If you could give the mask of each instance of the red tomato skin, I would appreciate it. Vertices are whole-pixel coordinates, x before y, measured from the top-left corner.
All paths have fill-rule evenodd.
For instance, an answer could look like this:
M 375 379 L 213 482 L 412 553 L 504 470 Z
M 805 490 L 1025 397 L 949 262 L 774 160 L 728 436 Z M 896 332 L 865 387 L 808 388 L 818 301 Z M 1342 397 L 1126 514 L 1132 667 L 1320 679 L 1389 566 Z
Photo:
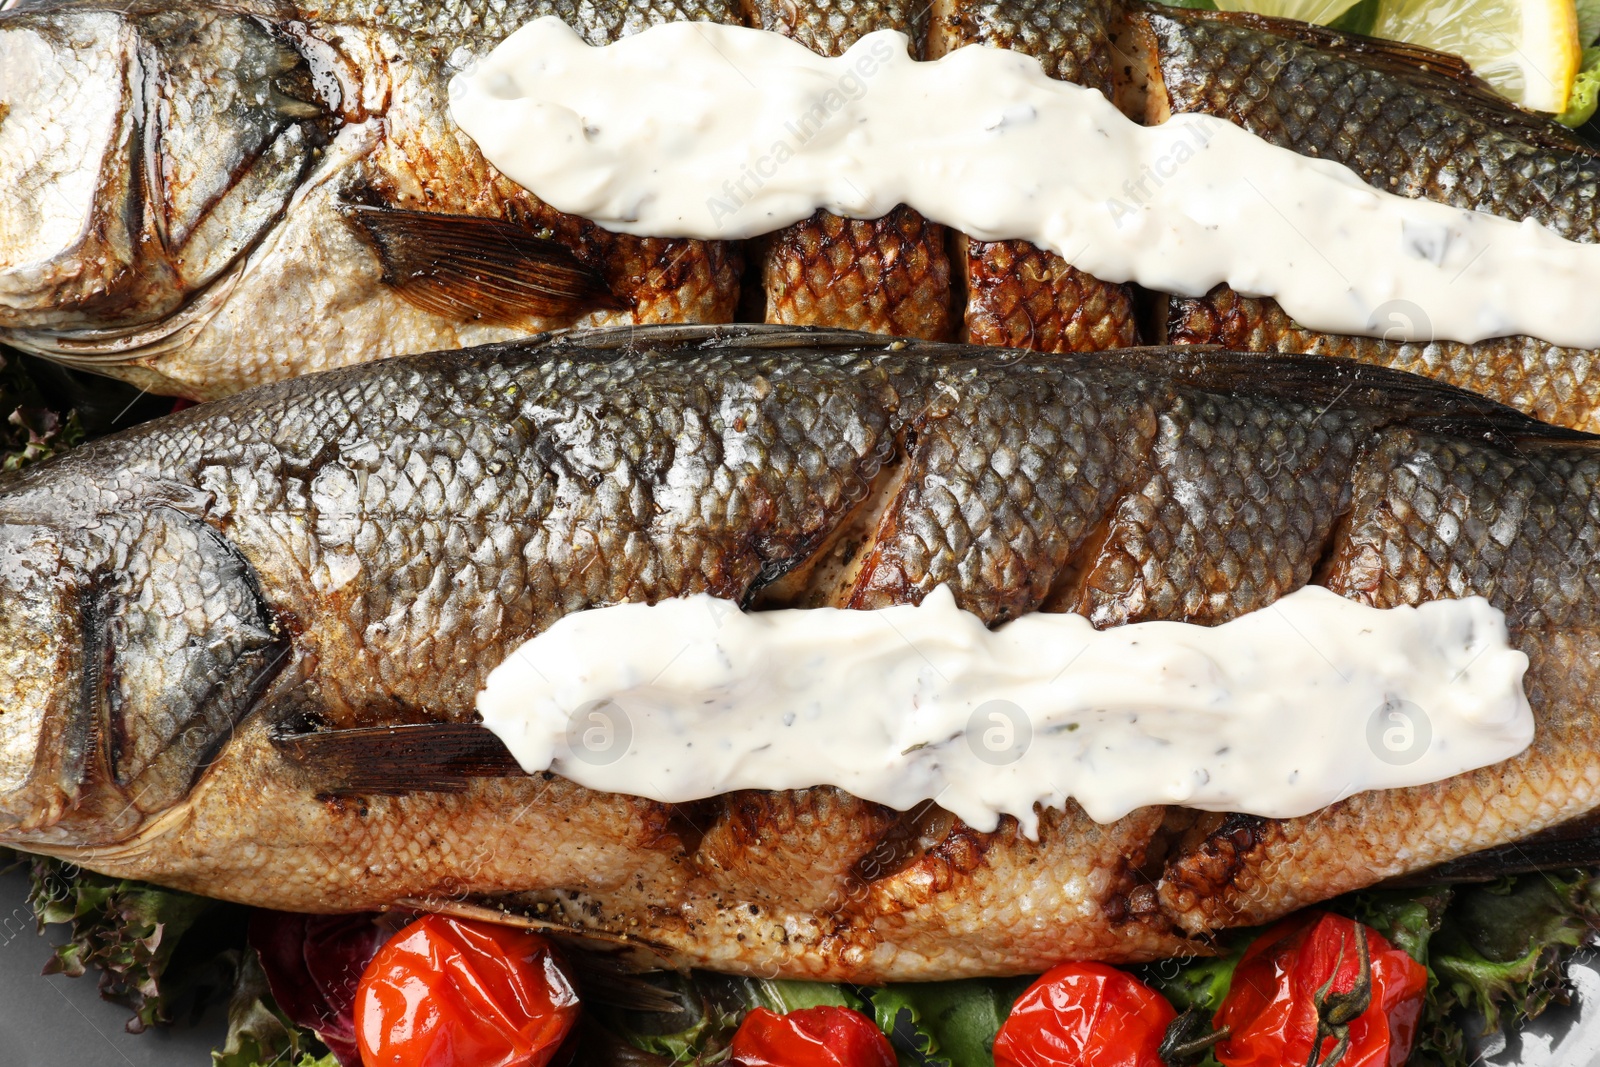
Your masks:
M 730 1048 L 731 1060 L 740 1067 L 896 1067 L 897 1060 L 885 1035 L 872 1021 L 859 1012 L 840 1006 L 819 1006 L 778 1014 L 762 1007 L 749 1011 L 735 1035 Z
M 996 1067 L 1161 1067 L 1158 1049 L 1177 1012 L 1165 998 L 1132 975 L 1103 963 L 1084 962 L 1061 964 L 1045 974 L 1019 997 L 996 1037 L 993 1050 Z
M 578 1018 L 578 999 L 547 941 L 533 933 L 508 927 L 429 915 L 410 925 L 378 952 L 362 976 L 355 1003 L 357 1037 L 364 1067 L 547 1067 Z
M 1232 1035 L 1217 1046 L 1214 1054 L 1225 1067 L 1278 1067 L 1283 1063 L 1306 1064 L 1316 1029 L 1315 993 L 1337 972 L 1332 992 L 1348 992 L 1356 982 L 1360 968 L 1354 938 L 1359 926 L 1350 919 L 1324 912 L 1315 912 L 1290 918 L 1267 930 L 1247 949 L 1236 970 L 1229 993 L 1213 1021 L 1214 1027 L 1232 1026 Z M 1367 1011 L 1349 1024 L 1350 1042 L 1340 1067 L 1402 1067 L 1410 1055 L 1423 1005 L 1427 978 L 1426 969 L 1371 928 L 1359 927 L 1367 937 L 1372 973 L 1372 1001 Z M 1328 1055 L 1335 1045 L 1332 1038 L 1324 1039 L 1319 1058 Z

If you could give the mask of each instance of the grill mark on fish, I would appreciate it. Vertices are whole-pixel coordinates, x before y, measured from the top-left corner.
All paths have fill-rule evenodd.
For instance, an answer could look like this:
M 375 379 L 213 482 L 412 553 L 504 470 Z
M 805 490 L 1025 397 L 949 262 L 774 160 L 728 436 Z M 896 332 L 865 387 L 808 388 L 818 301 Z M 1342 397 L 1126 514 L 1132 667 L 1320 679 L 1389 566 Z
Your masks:
M 770 235 L 761 245 L 762 283 L 766 299 L 765 322 L 849 328 L 890 335 L 942 340 L 950 337 L 950 266 L 945 246 L 946 229 L 902 204 L 878 219 L 849 219 L 823 212 Z M 839 56 L 865 34 L 886 28 L 906 33 L 912 56 L 923 56 L 929 7 L 921 2 L 845 0 L 796 5 L 785 0 L 744 0 L 747 24 L 786 36 L 823 55 Z M 809 116 L 800 120 L 809 130 Z
M 952 254 L 965 296 L 960 340 L 970 343 L 1053 352 L 1088 351 L 1126 347 L 1137 341 L 1131 286 L 1103 282 L 1067 263 L 1062 257 L 1023 241 L 982 242 L 962 234 L 952 234 Z M 1017 50 L 1039 59 L 1047 76 L 1096 88 L 1114 102 L 1118 101 L 1115 45 L 1122 23 L 1121 6 L 1112 0 L 1009 0 L 935 0 L 933 27 L 929 33 L 928 56 L 934 59 L 967 44 L 984 44 Z
M 0 705 L 29 707 L 46 681 L 55 695 L 35 753 L 0 747 L 0 760 L 42 772 L 0 798 L 6 840 L 117 873 L 259 904 L 322 912 L 445 896 L 538 908 L 541 919 L 659 944 L 685 962 L 733 971 L 868 981 L 1033 972 L 1068 957 L 1132 961 L 1204 951 L 1208 935 L 1551 826 L 1600 807 L 1591 728 L 1600 664 L 1600 445 L 1441 385 L 1347 361 L 1185 349 L 1043 356 L 771 327 L 661 327 L 397 360 L 270 387 L 161 420 L 0 480 L 0 562 L 56 545 L 65 569 L 47 580 L 0 565 L 0 597 L 21 589 L 62 628 L 96 567 L 122 582 L 144 536 L 142 499 L 217 515 L 293 648 L 293 656 L 184 796 L 162 811 L 131 811 L 114 777 L 95 777 L 69 805 L 56 774 L 69 747 L 61 721 L 83 694 L 81 650 L 44 679 L 23 659 L 36 647 L 31 622 L 0 616 Z M 1215 507 L 1253 500 L 1270 528 L 1309 532 L 1282 540 L 1286 579 L 1147 540 L 1131 549 L 1140 573 L 1165 573 L 1177 596 L 1151 599 L 1150 617 L 1177 617 L 1221 591 L 1262 604 L 1315 574 L 1337 591 L 1379 606 L 1482 592 L 1503 609 L 1531 663 L 1527 684 L 1539 734 L 1525 755 L 1433 786 L 1355 796 L 1305 820 L 1273 821 L 1149 809 L 1097 826 L 1074 803 L 1042 813 L 1040 840 L 1022 839 L 1012 822 L 980 834 L 935 808 L 899 815 L 833 790 L 741 795 L 676 806 L 584 790 L 553 774 L 487 777 L 461 766 L 446 790 L 332 796 L 329 766 L 285 757 L 287 716 L 295 732 L 469 723 L 482 675 L 526 638 L 572 610 L 713 588 L 746 596 L 775 560 L 795 577 L 770 596 L 836 596 L 882 586 L 822 567 L 837 529 L 876 530 L 879 557 L 919 529 L 958 596 L 990 622 L 1051 603 L 1133 490 L 1173 464 L 1184 442 L 1198 443 L 1188 476 Z M 157 627 L 160 641 L 117 649 L 113 667 L 142 682 L 139 699 L 179 717 L 198 694 L 138 668 L 186 633 Z M 334 591 L 319 583 L 340 508 L 357 530 L 361 567 Z M 1152 501 L 1153 529 L 1182 529 L 1185 511 L 1171 494 Z M 1021 501 L 1042 537 L 1007 518 Z M 1251 466 L 1287 440 L 1286 463 Z M 71 647 L 90 649 L 93 632 L 72 628 Z M 915 488 L 935 473 L 942 497 Z M 447 778 L 448 745 L 431 756 Z

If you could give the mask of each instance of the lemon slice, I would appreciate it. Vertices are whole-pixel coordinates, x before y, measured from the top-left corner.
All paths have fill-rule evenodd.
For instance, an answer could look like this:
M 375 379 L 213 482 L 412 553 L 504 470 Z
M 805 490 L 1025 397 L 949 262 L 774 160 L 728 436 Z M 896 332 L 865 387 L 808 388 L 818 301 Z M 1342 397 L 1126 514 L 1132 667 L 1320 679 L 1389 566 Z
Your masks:
M 1461 56 L 1471 64 L 1473 71 L 1514 102 L 1536 111 L 1563 112 L 1580 67 L 1581 49 L 1575 0 L 1381 0 L 1373 35 L 1420 45 Z

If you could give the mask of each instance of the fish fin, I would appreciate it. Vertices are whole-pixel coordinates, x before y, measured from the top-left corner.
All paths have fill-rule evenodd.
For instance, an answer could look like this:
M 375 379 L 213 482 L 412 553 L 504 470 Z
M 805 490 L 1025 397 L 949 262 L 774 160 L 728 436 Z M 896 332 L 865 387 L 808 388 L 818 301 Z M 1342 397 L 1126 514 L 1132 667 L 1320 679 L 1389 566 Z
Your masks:
M 1302 43 L 1405 80 L 1425 92 L 1443 95 L 1478 120 L 1529 143 L 1555 150 L 1600 155 L 1600 149 L 1545 115 L 1519 108 L 1478 77 L 1464 58 L 1418 45 L 1376 38 L 1288 19 L 1237 11 L 1215 11 L 1164 7 L 1143 9 L 1142 15 L 1156 9 L 1161 16 L 1181 21 L 1213 21 L 1246 27 Z
M 583 957 L 571 959 L 577 978 L 594 1000 L 633 1010 L 664 1012 L 680 1010 L 682 1006 L 670 992 L 639 980 L 637 973 L 668 970 L 688 972 L 683 960 L 666 947 L 637 937 L 583 928 L 531 916 L 490 902 L 481 903 L 453 898 L 421 897 L 397 899 L 394 906 L 533 931 L 560 941 L 569 954 Z
M 1005 365 L 1048 362 L 1053 365 L 1117 363 L 1137 373 L 1170 375 L 1204 390 L 1252 392 L 1318 406 L 1360 401 L 1394 413 L 1395 422 L 1467 436 L 1490 433 L 1506 441 L 1600 442 L 1596 435 L 1548 424 L 1475 393 L 1430 378 L 1344 358 L 1310 354 L 1235 351 L 1208 345 L 1149 346 L 1088 353 L 1043 354 L 1031 351 L 891 338 L 857 331 L 772 324 L 673 324 L 617 327 L 556 334 L 544 341 L 543 352 L 568 356 L 605 353 L 636 354 L 648 351 L 665 356 L 688 356 L 707 350 L 802 350 L 816 354 L 857 352 L 870 355 L 900 353 L 933 361 L 981 355 Z M 511 342 L 519 348 L 530 342 Z
M 272 743 L 284 756 L 312 773 L 323 792 L 333 795 L 398 795 L 416 792 L 463 792 L 473 778 L 514 777 L 526 774 L 500 740 L 484 726 L 464 723 L 427 723 L 392 726 L 276 733 Z
M 1600 436 L 1544 423 L 1529 415 L 1459 387 L 1399 370 L 1333 356 L 1288 353 L 1236 351 L 1201 344 L 1113 350 L 1092 355 L 1099 362 L 1115 362 L 1141 372 L 1164 373 L 1201 389 L 1216 392 L 1246 392 L 1318 407 L 1360 403 L 1391 414 L 1394 423 L 1466 437 L 1492 436 L 1505 443 L 1534 444 L 1539 442 L 1600 444 Z
M 494 218 L 346 204 L 343 211 L 376 251 L 383 269 L 383 281 L 411 304 L 449 319 L 519 326 L 531 318 L 572 318 L 591 309 L 624 307 L 598 271 L 579 260 L 567 246 L 535 235 L 518 225 Z
M 950 351 L 953 346 L 930 342 L 888 338 L 880 334 L 841 329 L 780 324 L 738 323 L 730 324 L 670 324 L 608 327 L 561 334 L 552 338 L 551 349 L 563 352 L 612 352 L 635 354 L 645 351 L 699 351 L 728 348 L 763 350 L 795 349 L 872 352 L 931 347 L 930 351 Z
M 1600 812 L 1593 812 L 1516 842 L 1488 849 L 1382 883 L 1387 887 L 1413 887 L 1448 882 L 1488 882 L 1510 875 L 1600 866 Z

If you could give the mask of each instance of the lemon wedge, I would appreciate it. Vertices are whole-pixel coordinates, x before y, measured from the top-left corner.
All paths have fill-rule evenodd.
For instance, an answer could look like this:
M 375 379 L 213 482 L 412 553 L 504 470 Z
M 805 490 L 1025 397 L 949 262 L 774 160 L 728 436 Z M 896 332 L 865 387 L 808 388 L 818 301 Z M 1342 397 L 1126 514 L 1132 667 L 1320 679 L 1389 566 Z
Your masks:
M 1564 111 L 1580 66 L 1582 51 L 1575 0 L 1381 0 L 1372 35 L 1428 47 L 1462 56 L 1482 78 L 1514 102 L 1534 110 L 1554 113 Z
M 1555 113 L 1565 110 L 1581 65 L 1583 46 L 1576 0 L 1379 0 L 1370 35 L 1423 46 L 1462 56 L 1479 76 L 1512 101 L 1534 110 Z M 1220 10 L 1239 10 L 1327 25 L 1354 7 L 1354 0 L 1215 0 Z

